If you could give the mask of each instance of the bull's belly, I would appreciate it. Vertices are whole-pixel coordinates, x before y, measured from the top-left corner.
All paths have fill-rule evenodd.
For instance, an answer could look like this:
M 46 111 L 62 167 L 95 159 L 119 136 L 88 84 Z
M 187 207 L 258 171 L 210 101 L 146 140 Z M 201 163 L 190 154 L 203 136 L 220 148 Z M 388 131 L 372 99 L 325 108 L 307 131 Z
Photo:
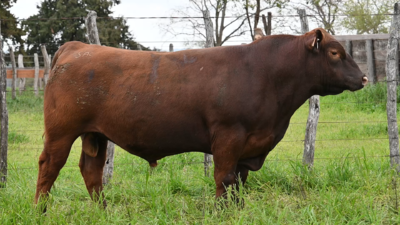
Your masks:
M 99 130 L 108 138 L 123 149 L 130 153 L 139 156 L 149 161 L 153 161 L 168 156 L 188 152 L 199 152 L 210 153 L 211 151 L 209 136 L 207 129 L 192 123 L 168 123 L 166 124 L 158 122 L 153 123 L 150 121 L 146 123 L 143 122 L 135 123 L 130 126 L 123 124 L 115 124 L 112 126 L 104 125 Z

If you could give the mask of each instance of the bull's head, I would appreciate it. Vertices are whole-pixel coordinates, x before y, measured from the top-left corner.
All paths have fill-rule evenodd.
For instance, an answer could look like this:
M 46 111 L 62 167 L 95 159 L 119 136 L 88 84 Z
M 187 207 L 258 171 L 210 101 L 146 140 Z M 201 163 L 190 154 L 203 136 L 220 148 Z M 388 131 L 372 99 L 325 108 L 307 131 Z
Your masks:
M 307 70 L 307 74 L 315 74 L 316 78 L 319 79 L 318 86 L 315 90 L 316 94 L 323 95 L 339 94 L 345 90 L 355 91 L 364 87 L 368 81 L 367 77 L 361 72 L 359 68 L 350 55 L 346 53 L 342 45 L 323 29 L 319 28 L 305 34 L 306 42 L 306 47 L 309 52 L 311 52 L 311 55 Z

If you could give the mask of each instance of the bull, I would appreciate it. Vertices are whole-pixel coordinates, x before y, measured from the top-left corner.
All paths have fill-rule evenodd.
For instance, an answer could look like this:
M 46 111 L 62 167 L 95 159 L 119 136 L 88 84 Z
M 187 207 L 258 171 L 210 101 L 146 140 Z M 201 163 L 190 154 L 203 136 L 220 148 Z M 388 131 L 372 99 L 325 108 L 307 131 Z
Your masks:
M 54 56 L 49 80 L 45 90 L 44 104 L 45 144 L 39 159 L 39 169 L 35 202 L 48 194 L 61 169 L 65 164 L 73 143 L 78 137 L 82 137 L 82 150 L 79 166 L 88 191 L 92 198 L 101 195 L 103 169 L 106 158 L 107 141 L 112 141 L 123 149 L 148 161 L 151 166 L 157 165 L 157 160 L 167 156 L 188 152 L 200 152 L 212 154 L 215 166 L 214 175 L 216 186 L 216 198 L 224 196 L 229 186 L 247 182 L 248 171 L 256 171 L 261 168 L 268 154 L 284 136 L 293 113 L 312 95 L 336 95 L 346 90 L 355 91 L 361 89 L 369 81 L 345 50 L 341 44 L 323 29 L 315 29 L 301 36 L 279 35 L 263 37 L 247 45 L 208 48 L 167 53 L 134 51 L 74 42 L 65 43 Z

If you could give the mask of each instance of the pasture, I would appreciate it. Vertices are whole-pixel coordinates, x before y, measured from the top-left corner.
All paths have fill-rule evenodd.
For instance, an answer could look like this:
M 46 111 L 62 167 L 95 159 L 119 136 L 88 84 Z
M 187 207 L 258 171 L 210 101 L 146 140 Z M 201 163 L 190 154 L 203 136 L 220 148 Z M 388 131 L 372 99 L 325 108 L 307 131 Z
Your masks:
M 38 169 L 38 159 L 43 147 L 43 94 L 36 99 L 30 89 L 15 100 L 8 99 L 9 121 L 9 148 L 8 157 L 9 167 L 7 188 L 0 188 L 0 224 L 213 224 L 395 224 L 400 223 L 399 208 L 400 180 L 390 168 L 386 115 L 386 83 L 379 83 L 374 86 L 370 85 L 362 90 L 354 93 L 349 92 L 336 96 L 321 97 L 321 113 L 318 126 L 314 169 L 310 171 L 302 165 L 303 142 L 308 111 L 308 101 L 294 115 L 285 137 L 269 155 L 263 167 L 258 172 L 251 172 L 246 184 L 239 193 L 244 202 L 244 208 L 231 204 L 228 208 L 215 209 L 215 184 L 213 178 L 204 176 L 202 153 L 188 153 L 165 158 L 159 161 L 159 165 L 151 172 L 147 162 L 116 147 L 114 173 L 112 181 L 105 189 L 105 195 L 109 206 L 104 210 L 90 199 L 78 167 L 80 152 L 80 139 L 75 142 L 66 165 L 62 170 L 52 190 L 46 215 L 39 214 L 33 205 Z

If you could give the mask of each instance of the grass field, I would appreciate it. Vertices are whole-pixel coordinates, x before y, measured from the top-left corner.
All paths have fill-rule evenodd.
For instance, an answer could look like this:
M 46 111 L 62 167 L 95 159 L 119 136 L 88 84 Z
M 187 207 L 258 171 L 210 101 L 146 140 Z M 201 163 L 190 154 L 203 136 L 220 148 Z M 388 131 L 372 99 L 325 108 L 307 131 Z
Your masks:
M 79 171 L 80 142 L 75 143 L 67 163 L 61 172 L 52 190 L 46 215 L 39 214 L 33 204 L 38 170 L 37 162 L 43 147 L 43 115 L 42 111 L 43 97 L 35 98 L 31 91 L 20 96 L 15 100 L 8 99 L 9 119 L 9 150 L 8 157 L 9 167 L 7 188 L 0 189 L 0 224 L 212 224 L 400 224 L 399 207 L 400 181 L 390 168 L 385 105 L 385 84 L 373 85 L 355 93 L 347 92 L 341 95 L 321 98 L 321 113 L 318 128 L 314 169 L 310 172 L 301 164 L 306 119 L 308 114 L 308 103 L 299 109 L 293 117 L 288 131 L 282 142 L 271 152 L 261 170 L 250 173 L 248 181 L 239 194 L 243 198 L 245 205 L 242 209 L 232 204 L 227 208 L 216 210 L 214 197 L 215 187 L 213 178 L 203 176 L 203 153 L 188 153 L 162 159 L 156 169 L 151 173 L 147 162 L 127 153 L 119 148 L 116 149 L 114 175 L 112 182 L 104 191 L 109 206 L 105 211 L 90 199 Z

